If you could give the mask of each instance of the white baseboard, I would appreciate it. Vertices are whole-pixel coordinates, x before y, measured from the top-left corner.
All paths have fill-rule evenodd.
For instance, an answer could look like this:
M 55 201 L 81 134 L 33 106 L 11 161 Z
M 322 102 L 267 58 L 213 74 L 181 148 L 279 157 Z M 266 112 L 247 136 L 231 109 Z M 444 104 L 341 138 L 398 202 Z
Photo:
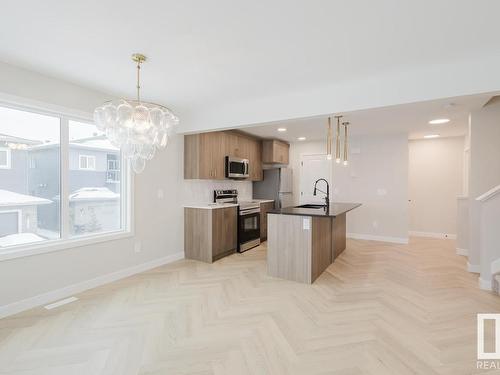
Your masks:
M 481 278 L 478 279 L 480 289 L 485 290 L 492 290 L 492 284 L 491 280 L 485 280 Z
M 393 237 L 364 234 L 352 233 L 347 233 L 346 235 L 348 238 L 366 240 L 385 242 L 395 243 L 402 244 L 408 244 L 408 238 Z
M 467 268 L 468 272 L 475 273 L 480 273 L 480 265 L 474 265 L 467 262 Z
M 468 251 L 467 249 L 457 248 L 456 249 L 456 254 L 459 255 L 464 256 L 468 256 Z
M 456 239 L 456 234 L 439 233 L 431 232 L 410 231 L 409 231 L 409 235 L 411 236 L 422 237 L 436 238 L 443 239 Z
M 50 303 L 96 287 L 116 281 L 130 276 L 139 273 L 170 263 L 184 258 L 184 252 L 179 252 L 169 256 L 157 259 L 131 267 L 71 285 L 19 301 L 8 304 L 0 307 L 0 319 L 29 309 Z

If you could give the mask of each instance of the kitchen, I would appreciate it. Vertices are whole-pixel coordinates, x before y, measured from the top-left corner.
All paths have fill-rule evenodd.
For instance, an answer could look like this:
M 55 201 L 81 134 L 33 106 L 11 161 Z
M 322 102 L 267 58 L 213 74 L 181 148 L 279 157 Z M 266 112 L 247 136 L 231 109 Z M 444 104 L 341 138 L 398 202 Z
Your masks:
M 211 262 L 233 254 L 245 254 L 246 250 L 265 249 L 267 275 L 312 284 L 342 253 L 353 240 L 367 240 L 382 244 L 410 244 L 410 237 L 453 239 L 457 237 L 457 197 L 467 190 L 466 165 L 464 161 L 467 156 L 466 136 L 469 113 L 480 110 L 492 96 L 485 94 L 402 105 L 378 109 L 348 112 L 341 116 L 328 115 L 253 125 L 239 129 L 184 135 L 184 162 L 183 199 L 185 227 L 184 234 L 186 257 Z M 441 118 L 450 118 L 443 124 L 433 124 Z M 191 218 L 194 211 L 204 218 Z M 435 187 L 429 191 L 429 178 Z
M 341 204 L 329 201 L 330 191 L 329 182 L 325 179 L 318 180 L 311 188 L 315 195 L 324 194 L 324 204 L 293 206 L 293 169 L 288 168 L 290 144 L 278 139 L 262 139 L 240 131 L 223 131 L 188 135 L 184 135 L 184 179 L 195 179 L 252 181 L 252 196 L 238 196 L 238 189 L 214 189 L 212 202 L 184 205 L 184 238 L 186 258 L 210 263 L 235 253 L 243 253 L 262 244 L 267 240 L 268 258 L 268 272 L 272 276 L 308 283 L 312 283 L 334 260 L 346 248 L 346 213 L 360 206 L 360 204 Z M 297 234 L 303 233 L 309 238 L 296 242 L 298 249 L 289 246 L 286 232 L 290 228 Z M 302 220 L 302 228 L 291 226 L 289 219 Z M 319 181 L 327 185 L 320 190 Z

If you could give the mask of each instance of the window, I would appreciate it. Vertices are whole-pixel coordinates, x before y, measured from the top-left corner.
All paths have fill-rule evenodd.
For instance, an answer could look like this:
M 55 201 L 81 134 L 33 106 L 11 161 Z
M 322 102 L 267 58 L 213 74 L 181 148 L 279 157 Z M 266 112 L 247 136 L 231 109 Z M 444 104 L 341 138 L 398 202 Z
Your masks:
M 10 169 L 11 167 L 11 152 L 10 148 L 6 147 L 0 147 L 0 168 L 3 169 Z M 0 134 L 0 138 L 1 140 L 1 136 Z
M 72 172 L 69 177 L 69 185 L 71 189 L 69 197 L 69 208 L 70 220 L 69 235 L 73 236 L 119 230 L 121 226 L 121 188 L 119 182 L 120 169 L 119 168 L 120 150 L 111 144 L 103 133 L 99 131 L 95 125 L 74 121 L 69 121 L 69 134 L 70 142 L 69 146 L 70 162 L 74 153 L 79 155 L 79 169 Z M 110 182 L 109 169 L 110 165 L 114 168 L 112 172 L 116 174 Z M 96 171 L 91 179 L 88 175 L 88 170 Z M 82 148 L 87 153 L 81 155 Z
M 2 213 L 0 220 L 0 254 L 5 247 L 35 242 L 41 242 L 60 238 L 60 203 L 58 199 L 60 192 L 60 119 L 54 116 L 50 116 L 8 108 L 0 107 L 0 147 L 4 156 L 0 156 L 0 164 L 7 165 L 8 169 L 0 169 L 0 209 Z M 40 161 L 40 169 L 30 169 L 29 165 L 32 158 Z
M 21 255 L 23 249 L 43 248 L 51 249 L 50 245 L 96 238 L 95 240 L 106 239 L 112 234 L 128 231 L 130 199 L 128 188 L 128 170 L 120 169 L 122 157 L 120 150 L 111 144 L 104 135 L 90 122 L 73 120 L 58 114 L 37 113 L 29 110 L 0 107 L 0 255 L 13 249 Z
M 96 168 L 96 160 L 95 156 L 83 155 L 79 155 L 79 169 L 84 170 L 95 170 Z

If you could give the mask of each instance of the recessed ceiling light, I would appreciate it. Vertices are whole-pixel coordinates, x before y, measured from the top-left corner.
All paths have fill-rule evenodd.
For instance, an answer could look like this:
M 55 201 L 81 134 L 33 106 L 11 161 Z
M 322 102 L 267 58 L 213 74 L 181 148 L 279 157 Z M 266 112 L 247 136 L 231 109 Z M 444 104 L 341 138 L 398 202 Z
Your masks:
M 441 137 L 440 136 L 439 134 L 431 134 L 429 135 L 425 135 L 424 138 L 429 139 Z
M 278 128 L 277 130 L 280 132 L 284 132 L 288 129 L 284 128 Z
M 446 118 L 442 118 L 440 119 L 436 119 L 429 121 L 429 124 L 434 125 L 444 124 L 450 122 L 450 119 Z
M 306 140 L 306 137 L 298 137 L 297 139 L 300 141 L 302 141 Z

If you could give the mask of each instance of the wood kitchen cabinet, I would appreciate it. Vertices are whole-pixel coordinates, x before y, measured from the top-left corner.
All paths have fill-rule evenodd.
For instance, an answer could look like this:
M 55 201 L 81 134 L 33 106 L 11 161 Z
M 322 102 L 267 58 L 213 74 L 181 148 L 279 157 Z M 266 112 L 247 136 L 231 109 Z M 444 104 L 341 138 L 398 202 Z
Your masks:
M 184 208 L 184 235 L 185 257 L 188 259 L 193 259 L 209 263 L 235 252 L 237 248 L 237 206 L 232 207 L 208 209 L 206 208 Z
M 233 156 L 241 158 L 249 159 L 249 176 L 248 180 L 255 181 L 259 181 L 263 179 L 262 163 L 262 141 L 253 137 L 234 131 L 222 131 L 188 135 L 184 136 L 184 179 L 207 179 L 218 180 L 225 179 L 225 156 Z
M 289 144 L 278 140 L 263 140 L 262 163 L 275 164 L 289 164 Z
M 270 201 L 272 202 L 264 202 L 260 203 L 260 237 L 261 241 L 265 241 L 267 238 L 267 225 L 268 219 L 267 215 L 268 211 L 274 209 L 274 201 Z

